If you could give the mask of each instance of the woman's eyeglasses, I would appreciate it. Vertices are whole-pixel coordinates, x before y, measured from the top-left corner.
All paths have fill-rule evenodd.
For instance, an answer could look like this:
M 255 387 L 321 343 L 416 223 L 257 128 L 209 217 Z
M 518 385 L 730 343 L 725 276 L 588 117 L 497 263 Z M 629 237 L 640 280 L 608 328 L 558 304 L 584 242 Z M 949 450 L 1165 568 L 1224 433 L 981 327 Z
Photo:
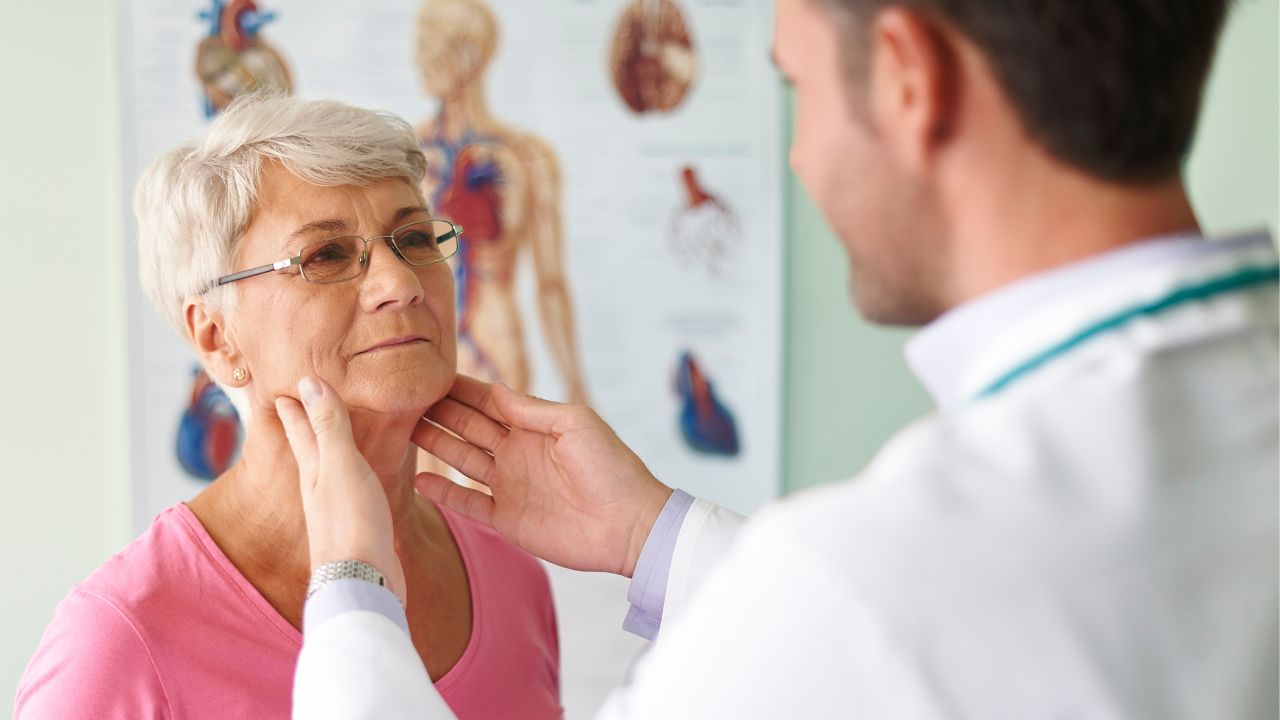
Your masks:
M 353 279 L 361 275 L 368 264 L 370 243 L 383 239 L 399 259 L 412 266 L 426 266 L 444 261 L 456 254 L 463 229 L 446 220 L 432 219 L 413 222 L 396 228 L 390 235 L 367 237 L 350 235 L 325 240 L 306 246 L 296 256 L 218 278 L 215 284 L 220 286 L 258 275 L 297 266 L 306 282 L 314 284 L 331 284 Z

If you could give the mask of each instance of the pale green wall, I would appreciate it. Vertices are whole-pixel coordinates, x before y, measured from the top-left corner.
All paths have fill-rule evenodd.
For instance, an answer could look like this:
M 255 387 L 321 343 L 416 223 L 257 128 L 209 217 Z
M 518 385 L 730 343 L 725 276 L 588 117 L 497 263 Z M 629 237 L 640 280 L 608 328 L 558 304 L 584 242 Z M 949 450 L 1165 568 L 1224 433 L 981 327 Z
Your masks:
M 886 439 L 912 419 L 931 410 L 931 402 L 906 369 L 900 350 L 909 333 L 879 329 L 857 318 L 846 299 L 847 264 L 840 247 L 791 174 L 787 172 L 790 215 L 788 221 L 788 319 L 785 486 L 788 492 L 851 476 L 863 467 Z M 1280 101 L 1279 1 L 1273 0 L 1241 0 L 1228 24 L 1207 92 L 1207 102 L 1193 153 L 1187 165 L 1187 177 L 1195 207 L 1210 234 L 1267 225 L 1275 238 L 1280 235 Z
M 907 371 L 900 349 L 909 332 L 876 327 L 860 319 L 850 305 L 847 281 L 848 263 L 843 250 L 791 172 L 787 172 L 788 213 L 786 247 L 788 262 L 786 377 L 785 486 L 788 493 L 824 482 L 845 478 L 856 472 L 895 431 L 931 406 L 922 388 Z
M 0 25 L 8 30 L 0 49 L 0 85 L 6 98 L 0 116 L 0 214 L 7 267 L 0 282 L 0 547 L 5 555 L 0 582 L 0 714 L 13 696 L 19 675 L 62 595 L 129 540 L 129 485 L 127 475 L 125 329 L 113 3 L 102 0 L 43 0 L 21 4 L 7 0 L 0 4 Z
M 72 585 L 126 543 L 129 537 L 122 248 L 114 3 L 97 0 L 46 0 L 0 3 L 0 24 L 13 31 L 0 47 L 0 85 L 11 100 L 0 115 L 0 209 L 12 270 L 1 285 L 0 373 L 0 546 L 8 552 L 0 603 L 0 708 L 10 697 L 55 603 Z M 889 434 L 928 407 L 922 393 L 906 373 L 899 352 L 904 334 L 873 329 L 857 320 L 845 299 L 845 258 L 799 189 L 789 181 L 788 274 L 787 476 L 792 489 L 851 475 Z M 1190 169 L 1194 194 L 1210 228 L 1232 228 L 1262 217 L 1277 226 L 1277 0 L 1244 0 L 1231 26 L 1210 93 L 1211 107 Z
M 1275 0 L 1240 0 L 1222 39 L 1222 46 L 1209 84 L 1196 145 L 1187 165 L 1187 175 L 1195 207 L 1210 230 L 1223 232 L 1266 223 L 1275 239 L 1280 225 L 1280 40 L 1280 3 Z

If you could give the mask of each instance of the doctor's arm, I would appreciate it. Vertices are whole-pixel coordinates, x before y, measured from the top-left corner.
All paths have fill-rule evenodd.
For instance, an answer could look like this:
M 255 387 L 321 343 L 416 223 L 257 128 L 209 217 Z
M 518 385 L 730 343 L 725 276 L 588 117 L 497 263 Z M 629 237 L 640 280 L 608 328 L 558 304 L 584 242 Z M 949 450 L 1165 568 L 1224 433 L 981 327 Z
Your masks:
M 827 717 L 851 714 L 856 709 L 872 709 L 868 716 L 919 715 L 928 709 L 912 705 L 929 694 L 896 648 L 898 644 L 872 614 L 863 611 L 824 569 L 811 562 L 801 546 L 780 538 L 768 528 L 749 528 L 713 571 L 682 613 L 668 619 L 662 637 L 640 661 L 629 684 L 614 691 L 597 716 L 598 720 L 629 720 L 658 717 Z M 294 718 L 415 718 L 443 720 L 455 717 L 430 682 L 405 631 L 380 613 L 346 610 L 312 628 L 310 617 L 298 666 L 294 692 Z M 307 614 L 311 616 L 328 587 L 308 600 Z
M 591 410 L 519 396 L 507 389 L 460 377 L 450 396 L 427 415 L 458 438 L 425 421 L 414 434 L 417 443 L 490 488 L 491 495 L 462 488 L 442 477 L 423 473 L 417 480 L 423 494 L 492 526 L 525 549 L 564 566 L 636 576 L 631 593 L 634 606 L 626 626 L 638 634 L 653 638 L 664 613 L 670 618 L 730 540 L 743 518 L 662 485 Z M 322 589 L 306 603 L 305 640 L 295 687 L 297 717 L 331 717 L 332 710 L 406 705 L 424 717 L 448 717 L 447 709 L 431 686 L 409 641 L 399 604 L 375 601 L 381 589 L 369 584 L 364 593 L 343 592 L 340 582 Z M 317 562 L 317 545 L 329 559 L 377 557 L 400 578 L 399 565 L 391 549 L 386 503 L 376 482 L 367 482 L 367 467 L 351 439 L 341 402 L 330 392 L 301 406 L 284 398 L 277 405 L 299 462 L 313 561 Z M 370 653 L 396 663 L 402 672 L 386 672 Z M 370 551 L 368 538 L 383 538 Z M 425 712 L 432 705 L 443 714 Z M 299 396 L 308 398 L 303 382 Z
M 295 673 L 293 717 L 298 718 L 452 718 L 452 713 L 434 688 L 411 642 L 401 598 L 405 597 L 405 577 L 395 551 L 390 508 L 380 482 L 354 444 L 347 410 L 332 388 L 321 380 L 309 377 L 298 383 L 298 400 L 285 397 L 276 400 L 276 409 L 299 467 L 300 491 L 307 528 L 312 571 L 334 561 L 355 560 L 373 567 L 385 577 L 385 587 L 355 577 L 326 583 L 307 599 L 304 611 L 304 644 Z

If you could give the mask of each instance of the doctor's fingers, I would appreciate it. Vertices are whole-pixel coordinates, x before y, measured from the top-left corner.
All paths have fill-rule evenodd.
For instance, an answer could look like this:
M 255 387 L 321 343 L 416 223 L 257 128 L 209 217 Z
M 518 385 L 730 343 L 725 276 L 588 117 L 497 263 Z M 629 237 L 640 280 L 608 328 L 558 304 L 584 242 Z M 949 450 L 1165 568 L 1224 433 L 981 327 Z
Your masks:
M 414 443 L 471 479 L 488 486 L 492 482 L 496 466 L 493 456 L 480 447 L 453 436 L 425 420 L 421 420 L 417 425 L 411 436 Z
M 483 382 L 459 373 L 449 393 L 449 397 L 464 405 L 474 408 L 495 421 L 506 425 L 510 425 L 500 411 L 493 397 L 493 384 Z
M 317 461 L 328 464 L 351 460 L 353 455 L 359 455 L 353 434 L 348 410 L 335 390 L 319 377 L 307 375 L 298 382 L 298 392 L 315 439 Z
M 502 416 L 507 418 L 507 425 L 546 434 L 556 437 L 581 424 L 586 415 L 595 415 L 590 409 L 584 406 L 562 404 L 518 393 L 506 386 L 499 383 L 492 386 L 492 396 Z
M 416 490 L 423 496 L 486 525 L 491 527 L 494 503 L 491 497 L 477 490 L 466 488 L 442 476 L 432 473 L 419 473 L 414 482 Z
M 473 407 L 465 405 L 451 398 L 445 398 L 430 408 L 426 415 L 428 419 L 492 454 L 508 435 L 508 429 Z
M 295 399 L 287 397 L 278 397 L 275 403 L 276 410 L 284 428 L 288 442 L 298 463 L 301 477 L 314 483 L 315 477 L 314 470 L 316 458 L 318 453 L 315 435 L 303 406 Z

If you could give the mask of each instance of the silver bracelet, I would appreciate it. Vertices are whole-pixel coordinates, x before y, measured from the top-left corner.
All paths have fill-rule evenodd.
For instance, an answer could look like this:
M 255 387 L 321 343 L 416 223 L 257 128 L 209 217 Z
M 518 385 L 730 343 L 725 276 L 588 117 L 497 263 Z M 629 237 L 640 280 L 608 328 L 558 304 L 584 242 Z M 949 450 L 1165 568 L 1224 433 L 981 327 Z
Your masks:
M 357 560 L 340 560 L 326 563 L 313 571 L 307 590 L 308 599 L 316 592 L 327 583 L 342 579 L 357 579 L 366 581 L 382 587 L 387 587 L 385 576 L 375 568 L 367 563 Z

